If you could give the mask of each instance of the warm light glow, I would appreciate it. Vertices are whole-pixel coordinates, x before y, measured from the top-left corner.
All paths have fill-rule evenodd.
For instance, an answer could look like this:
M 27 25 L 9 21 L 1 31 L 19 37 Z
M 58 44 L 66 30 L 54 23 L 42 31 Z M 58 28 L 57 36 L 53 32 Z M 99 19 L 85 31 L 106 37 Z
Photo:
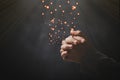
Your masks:
M 57 11 L 57 9 L 54 10 Z
M 64 23 L 65 24 L 67 24 L 66 20 Z
M 76 8 L 76 6 L 72 6 L 72 10 L 75 10 Z
M 47 9 L 51 8 L 50 7 L 46 5 L 44 7 Z
M 51 14 L 53 14 L 52 10 L 50 13 Z
M 67 2 L 69 5 L 70 1 L 68 0 Z
M 48 21 L 44 21 L 48 24 L 50 30 L 49 35 L 49 41 L 51 45 L 56 44 L 60 44 L 59 41 L 60 40 L 65 39 L 66 35 L 71 28 L 75 28 L 73 29 L 77 28 L 78 25 L 79 27 L 79 19 L 81 18 L 78 18 L 80 14 L 80 12 L 76 9 L 79 9 L 78 4 L 79 6 L 79 3 L 74 1 L 74 3 L 70 1 L 73 1 L 71 0 L 61 0 L 63 3 L 60 2 L 60 0 L 54 2 L 51 0 L 40 0 L 42 1 L 43 9 L 46 9 L 40 14 L 47 19 L 44 19 Z
M 55 18 L 54 18 L 49 22 L 54 23 L 55 22 Z
M 80 3 L 76 2 L 76 6 L 77 5 Z
M 46 15 L 43 13 L 42 11 L 42 15 Z
M 49 36 L 52 37 L 52 35 Z
M 42 0 L 42 4 L 43 3 L 46 1 Z
M 50 2 L 51 6 L 53 3 L 54 2 Z
M 77 15 L 80 15 L 80 13 L 77 13 Z
M 66 11 L 62 10 L 63 13 Z
M 58 6 L 61 7 L 61 5 Z

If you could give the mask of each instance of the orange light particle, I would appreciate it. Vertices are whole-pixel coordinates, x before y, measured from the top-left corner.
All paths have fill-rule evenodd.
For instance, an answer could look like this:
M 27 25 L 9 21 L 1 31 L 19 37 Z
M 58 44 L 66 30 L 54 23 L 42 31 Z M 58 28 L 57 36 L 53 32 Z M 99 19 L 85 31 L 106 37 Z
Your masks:
M 80 15 L 80 13 L 77 13 L 77 15 Z
M 45 5 L 44 7 L 47 9 L 51 8 L 50 7 Z
M 43 3 L 46 1 L 42 0 L 42 4 Z
M 76 6 L 77 5 L 80 3 L 76 2 Z
M 76 6 L 72 6 L 72 10 L 76 10 Z
M 61 5 L 58 6 L 61 7 Z
M 64 23 L 65 24 L 67 24 L 66 20 Z
M 69 5 L 70 1 L 68 0 L 67 2 Z
M 53 14 L 52 10 L 50 13 L 51 14 Z
M 63 13 L 66 11 L 62 10 Z
M 43 13 L 42 11 L 42 15 L 46 15 Z
M 55 19 L 54 18 L 49 22 L 54 23 L 55 21 Z
M 51 6 L 53 3 L 54 2 L 50 2 Z
M 57 9 L 54 10 L 57 11 Z

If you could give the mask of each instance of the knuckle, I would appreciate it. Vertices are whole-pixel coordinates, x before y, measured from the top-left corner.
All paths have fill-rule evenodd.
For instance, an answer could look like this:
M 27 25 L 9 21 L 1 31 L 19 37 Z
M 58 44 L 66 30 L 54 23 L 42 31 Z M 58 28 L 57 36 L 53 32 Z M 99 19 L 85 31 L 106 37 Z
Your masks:
M 61 53 L 65 50 L 61 49 L 60 52 Z
M 66 46 L 64 45 L 62 45 L 61 48 L 62 49 L 66 48 Z
M 65 39 L 66 42 L 69 41 L 69 37 Z
M 81 43 L 84 43 L 86 41 L 83 37 L 83 39 L 81 39 Z
M 66 38 L 65 41 L 69 41 L 71 38 L 71 36 L 70 36 Z
M 61 53 L 61 57 L 63 58 L 63 57 L 67 56 L 67 53 L 65 51 Z
M 67 54 L 67 51 L 63 51 L 65 52 L 62 52 L 62 54 Z
M 62 44 L 65 44 L 65 40 L 64 41 L 63 39 Z

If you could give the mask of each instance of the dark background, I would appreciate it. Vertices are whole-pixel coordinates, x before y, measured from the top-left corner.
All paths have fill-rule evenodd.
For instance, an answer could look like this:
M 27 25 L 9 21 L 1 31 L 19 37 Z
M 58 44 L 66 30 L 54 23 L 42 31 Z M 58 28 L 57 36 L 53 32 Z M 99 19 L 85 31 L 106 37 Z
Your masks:
M 42 80 L 58 80 L 56 79 L 64 80 L 71 79 L 78 80 L 76 79 L 85 80 L 89 79 L 89 76 L 88 76 L 84 74 L 80 73 L 80 68 L 79 64 L 67 62 L 62 61 L 59 51 L 60 47 L 60 45 L 49 46 L 48 43 L 48 33 L 49 29 L 47 25 L 44 24 L 44 20 L 42 16 L 41 15 L 41 5 L 40 0 L 0 0 L 0 39 L 1 69 L 0 73 L 1 72 L 3 79 L 7 79 L 5 78 L 20 80 L 29 79 L 33 80 L 37 79 Z M 113 58 L 119 62 L 120 61 L 119 57 L 120 57 L 120 50 L 119 21 L 119 0 L 79 0 L 81 6 L 80 10 L 81 14 L 81 18 L 80 20 L 82 28 L 81 29 L 90 39 L 96 48 L 108 56 Z

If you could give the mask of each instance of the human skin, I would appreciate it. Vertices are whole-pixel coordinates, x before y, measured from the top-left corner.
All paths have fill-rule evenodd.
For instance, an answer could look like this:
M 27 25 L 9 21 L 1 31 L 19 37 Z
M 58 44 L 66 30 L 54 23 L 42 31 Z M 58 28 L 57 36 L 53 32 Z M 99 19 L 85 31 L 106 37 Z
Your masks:
M 75 62 L 80 63 L 83 59 L 85 55 L 86 57 L 88 53 L 94 54 L 96 51 L 96 50 L 93 45 L 92 45 L 88 39 L 81 31 L 77 30 L 76 31 L 73 29 L 71 29 L 70 33 L 71 35 L 66 38 L 66 39 L 62 41 L 61 49 L 60 50 L 61 56 L 63 60 L 71 62 Z

